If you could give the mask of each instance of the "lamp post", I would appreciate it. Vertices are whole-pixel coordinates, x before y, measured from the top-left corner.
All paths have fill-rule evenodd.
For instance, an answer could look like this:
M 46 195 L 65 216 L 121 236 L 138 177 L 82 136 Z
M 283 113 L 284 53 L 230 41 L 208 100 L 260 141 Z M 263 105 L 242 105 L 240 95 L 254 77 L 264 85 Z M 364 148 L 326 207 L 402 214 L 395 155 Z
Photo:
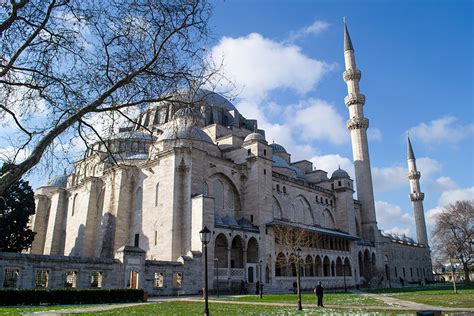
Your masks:
M 302 310 L 301 294 L 300 281 L 300 259 L 302 250 L 299 246 L 296 250 L 297 262 L 297 284 L 298 302 L 298 310 Z
M 218 299 L 219 297 L 219 258 L 216 258 L 214 259 L 216 263 L 216 274 L 217 278 L 216 287 L 216 294 Z
M 209 316 L 208 299 L 208 272 L 207 261 L 208 263 L 207 254 L 207 244 L 210 242 L 211 234 L 210 230 L 205 225 L 202 230 L 199 232 L 201 241 L 203 245 L 204 249 L 204 253 L 205 273 L 204 277 L 205 279 L 205 286 L 204 291 L 205 305 L 204 314 L 205 316 Z
M 260 288 L 259 289 L 260 299 L 264 298 L 263 297 L 263 295 L 262 291 L 263 293 L 262 276 L 262 265 L 263 261 L 261 259 L 259 262 L 259 284 Z

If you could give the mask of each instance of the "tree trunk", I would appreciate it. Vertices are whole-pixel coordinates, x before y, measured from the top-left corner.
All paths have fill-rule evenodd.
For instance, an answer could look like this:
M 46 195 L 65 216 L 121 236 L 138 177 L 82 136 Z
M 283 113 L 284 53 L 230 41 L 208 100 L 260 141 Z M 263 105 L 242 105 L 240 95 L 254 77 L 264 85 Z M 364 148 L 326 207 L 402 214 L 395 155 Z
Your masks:
M 463 268 L 465 280 L 465 283 L 469 283 L 471 282 L 469 272 L 469 267 L 467 263 L 463 262 Z

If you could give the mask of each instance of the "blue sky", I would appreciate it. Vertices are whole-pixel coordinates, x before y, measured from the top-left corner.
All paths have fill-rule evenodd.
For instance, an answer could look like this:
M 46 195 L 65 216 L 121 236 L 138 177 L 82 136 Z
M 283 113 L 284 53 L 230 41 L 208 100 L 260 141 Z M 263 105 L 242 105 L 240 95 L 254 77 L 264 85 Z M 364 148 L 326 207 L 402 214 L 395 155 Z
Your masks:
M 348 114 L 343 99 L 347 92 L 342 76 L 344 66 L 342 20 L 346 16 L 355 51 L 358 68 L 362 71 L 361 90 L 366 96 L 365 115 L 370 119 L 369 144 L 373 172 L 378 220 L 381 228 L 415 236 L 406 171 L 406 130 L 410 132 L 419 168 L 422 173 L 422 190 L 426 193 L 425 210 L 429 227 L 440 208 L 457 199 L 474 198 L 473 45 L 473 1 L 252 1 L 248 0 L 216 1 L 210 23 L 214 36 L 210 49 L 215 59 L 224 63 L 223 70 L 232 83 L 222 86 L 224 92 L 233 87 L 234 103 L 247 118 L 256 117 L 267 133 L 267 140 L 281 143 L 291 152 L 293 160 L 307 159 L 313 161 L 316 167 L 327 170 L 331 174 L 338 164 L 351 171 L 352 153 L 349 136 L 344 127 Z

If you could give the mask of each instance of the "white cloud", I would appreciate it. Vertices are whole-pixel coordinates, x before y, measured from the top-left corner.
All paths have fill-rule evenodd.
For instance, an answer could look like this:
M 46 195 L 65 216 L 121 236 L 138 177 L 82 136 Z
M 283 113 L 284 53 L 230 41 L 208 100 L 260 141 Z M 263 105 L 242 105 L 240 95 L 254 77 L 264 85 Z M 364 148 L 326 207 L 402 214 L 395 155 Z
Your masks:
M 443 207 L 460 200 L 470 200 L 474 199 L 474 187 L 470 187 L 466 188 L 462 188 L 444 191 L 441 195 L 438 200 L 438 205 L 426 212 L 425 211 L 428 228 L 430 231 L 434 227 L 436 219 L 437 214 L 438 214 L 442 211 Z
M 441 163 L 434 159 L 427 157 L 423 157 L 416 159 L 417 168 L 421 173 L 422 178 L 426 179 L 430 178 L 433 174 L 441 170 L 443 168 L 442 167 Z
M 1 148 L 0 149 L 0 161 L 5 162 L 10 162 L 19 163 L 26 159 L 28 156 L 28 152 L 26 149 L 22 149 L 16 148 L 12 146 L 6 146 Z
M 302 38 L 306 37 L 310 35 L 316 35 L 326 30 L 330 25 L 330 24 L 324 21 L 319 20 L 315 20 L 311 25 L 307 26 L 295 31 L 290 32 L 289 38 L 288 41 L 295 41 Z
M 447 116 L 425 123 L 423 122 L 409 130 L 411 138 L 421 141 L 428 144 L 438 144 L 444 142 L 451 143 L 455 143 L 462 140 L 474 133 L 474 124 L 465 124 L 459 123 L 457 118 L 451 116 Z
M 394 166 L 381 168 L 375 167 L 372 168 L 372 173 L 374 186 L 374 190 L 378 192 L 390 191 L 393 190 L 398 189 L 408 184 L 407 175 L 407 168 L 397 165 Z
M 438 201 L 438 205 L 443 207 L 460 200 L 470 200 L 474 199 L 474 187 L 470 187 L 468 188 L 464 188 L 452 190 L 449 190 L 442 193 Z
M 414 234 L 414 217 L 410 214 L 402 210 L 400 206 L 383 201 L 375 201 L 376 212 L 377 216 L 377 220 L 380 228 L 387 232 L 403 234 L 410 236 L 413 231 Z
M 458 187 L 454 180 L 449 177 L 445 176 L 442 176 L 429 183 L 428 188 L 431 191 L 443 191 L 456 189 Z
M 348 172 L 352 179 L 355 179 L 354 169 L 353 162 L 349 158 L 343 157 L 338 154 L 330 154 L 326 155 L 315 156 L 308 160 L 313 162 L 314 166 L 318 169 L 323 170 L 328 172 L 328 177 L 331 177 L 332 173 L 340 167 L 344 170 Z
M 233 38 L 223 37 L 216 46 L 212 48 L 209 58 L 216 65 L 222 64 L 221 73 L 237 86 L 237 91 L 241 91 L 240 97 L 250 100 L 262 100 L 272 90 L 278 88 L 287 88 L 303 94 L 313 89 L 321 79 L 323 75 L 333 67 L 324 62 L 310 58 L 303 54 L 300 47 L 290 44 L 284 44 L 268 39 L 257 33 L 252 33 L 244 37 Z M 223 84 L 223 88 L 230 89 L 229 85 Z
M 374 141 L 381 141 L 382 139 L 382 133 L 380 130 L 380 129 L 372 127 L 367 130 L 367 135 L 369 140 Z
M 388 167 L 378 168 L 380 167 L 373 167 L 372 171 L 374 186 L 374 190 L 378 192 L 382 192 L 394 190 L 409 185 L 407 177 L 408 170 L 407 167 L 400 164 Z M 421 174 L 421 178 L 423 182 L 431 183 L 431 176 L 442 169 L 442 165 L 437 160 L 427 157 L 422 157 L 417 160 L 417 167 Z
M 335 144 L 343 144 L 349 142 L 349 134 L 346 130 L 342 116 L 337 112 L 334 106 L 322 100 L 314 99 L 310 99 L 310 100 L 303 102 L 295 109 L 291 109 L 292 115 L 288 123 L 300 130 L 301 137 L 305 140 L 326 140 Z

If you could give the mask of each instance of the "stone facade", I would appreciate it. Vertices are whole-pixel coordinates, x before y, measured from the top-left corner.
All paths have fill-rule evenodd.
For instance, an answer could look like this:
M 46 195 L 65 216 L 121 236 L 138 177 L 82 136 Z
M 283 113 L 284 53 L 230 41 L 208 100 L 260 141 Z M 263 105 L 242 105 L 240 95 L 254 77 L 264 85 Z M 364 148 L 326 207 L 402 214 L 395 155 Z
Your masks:
M 382 234 L 377 228 L 366 130 L 369 122 L 363 115 L 364 96 L 359 92 L 358 83 L 362 73 L 356 68 L 354 53 L 348 33 L 345 28 L 346 43 L 344 80 L 349 84 L 346 102 L 351 116 L 347 124 L 351 133 L 357 184 L 358 201 L 353 196 L 355 190 L 353 181 L 344 170 L 338 169 L 330 175 L 307 160 L 292 162 L 290 154 L 280 145 L 265 141 L 265 131 L 258 129 L 257 121 L 247 119 L 225 98 L 208 90 L 179 91 L 172 102 L 153 104 L 138 117 L 136 124 L 123 129 L 104 143 L 98 142 L 87 151 L 84 159 L 75 163 L 74 172 L 51 180 L 36 191 L 36 213 L 31 223 L 37 234 L 29 255 L 0 255 L 1 273 L 19 271 L 18 287 L 33 287 L 32 272 L 44 266 L 51 271 L 49 287 L 63 287 L 65 271 L 78 271 L 77 287 L 88 287 L 87 278 L 91 271 L 102 272 L 103 287 L 141 287 L 153 294 L 197 293 L 202 286 L 202 245 L 198 233 L 205 225 L 212 231 L 212 238 L 208 248 L 209 285 L 213 288 L 238 289 L 243 279 L 251 285 L 261 279 L 267 291 L 285 291 L 292 288 L 296 271 L 291 259 L 294 254 L 287 246 L 279 244 L 275 235 L 276 227 L 298 227 L 307 233 L 313 242 L 304 245 L 301 252 L 303 288 L 312 288 L 320 280 L 326 288 L 364 285 L 384 286 L 388 279 L 393 286 L 401 281 L 400 277 L 409 282 L 432 279 L 429 248 L 408 238 Z

